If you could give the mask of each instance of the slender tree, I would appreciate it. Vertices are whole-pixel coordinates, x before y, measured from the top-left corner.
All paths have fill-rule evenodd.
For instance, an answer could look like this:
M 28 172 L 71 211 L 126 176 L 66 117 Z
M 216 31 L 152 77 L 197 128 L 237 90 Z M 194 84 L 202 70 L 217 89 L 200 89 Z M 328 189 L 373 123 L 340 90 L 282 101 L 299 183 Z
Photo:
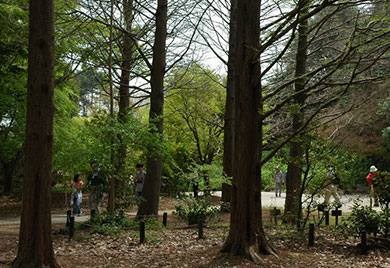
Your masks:
M 160 135 L 163 133 L 163 116 L 164 94 L 164 83 L 166 52 L 167 22 L 167 10 L 168 0 L 158 0 L 158 4 L 156 14 L 156 24 L 155 39 L 153 49 L 153 61 L 151 71 L 151 87 L 150 110 L 149 118 L 151 127 L 151 132 Z M 153 148 L 149 148 L 147 163 L 147 173 L 143 190 L 143 196 L 144 202 L 141 203 L 137 215 L 141 216 L 148 215 L 158 216 L 158 208 L 161 184 L 162 168 L 162 156 Z
M 306 81 L 304 75 L 306 72 L 307 54 L 308 42 L 307 43 L 308 35 L 308 18 L 299 21 L 298 34 L 298 40 L 295 67 L 295 77 L 294 90 L 298 93 L 294 95 L 293 102 L 299 107 L 293 115 L 292 124 L 293 131 L 300 129 L 304 124 L 304 107 L 306 96 L 304 92 L 305 84 Z M 290 160 L 288 167 L 286 185 L 286 190 L 285 213 L 292 213 L 297 219 L 301 218 L 300 203 L 301 205 L 300 194 L 300 190 L 302 174 L 302 158 L 304 153 L 302 147 L 301 141 L 299 139 L 295 139 L 290 144 L 290 150 L 289 154 Z M 302 9 L 298 14 L 298 18 L 303 17 L 307 14 L 307 9 L 309 1 L 303 0 L 298 2 L 298 6 Z
M 54 25 L 53 21 L 54 1 L 36 0 L 29 0 L 29 40 L 27 106 L 26 141 L 22 211 L 19 238 L 18 254 L 11 267 L 41 267 L 46 266 L 59 267 L 55 259 L 52 242 L 51 225 L 51 198 L 50 194 L 51 180 L 53 136 L 54 92 L 53 66 L 54 62 L 53 52 L 54 48 Z

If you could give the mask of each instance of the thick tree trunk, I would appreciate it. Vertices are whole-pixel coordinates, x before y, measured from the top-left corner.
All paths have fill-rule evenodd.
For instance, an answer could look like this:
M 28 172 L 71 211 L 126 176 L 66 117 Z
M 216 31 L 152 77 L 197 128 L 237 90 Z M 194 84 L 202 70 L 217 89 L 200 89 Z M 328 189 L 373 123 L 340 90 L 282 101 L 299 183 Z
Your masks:
M 27 107 L 26 145 L 24 175 L 24 183 L 21 222 L 20 228 L 18 254 L 11 267 L 41 267 L 46 266 L 59 267 L 55 259 L 52 243 L 51 226 L 51 197 L 50 193 L 51 181 L 53 134 L 54 94 L 53 64 L 54 36 L 53 21 L 54 1 L 38 0 L 29 0 L 29 42 Z
M 151 73 L 151 85 L 150 122 L 152 126 L 151 131 L 162 136 L 163 132 L 163 115 L 164 93 L 164 86 L 165 64 L 166 54 L 165 50 L 166 46 L 167 26 L 167 0 L 158 0 L 158 4 L 156 16 L 156 24 L 155 41 L 153 49 L 153 61 Z M 162 157 L 151 148 L 148 153 L 147 166 L 147 171 L 142 196 L 144 200 L 141 204 L 137 214 L 139 216 L 151 215 L 156 216 L 158 215 L 159 198 L 161 185 L 162 167 Z
M 302 171 L 303 163 L 301 162 L 303 158 L 303 150 L 300 142 L 291 142 L 290 147 L 290 152 L 289 154 L 290 160 L 287 173 L 286 190 L 285 213 L 290 213 L 297 219 L 301 219 L 301 187 Z M 303 77 L 306 72 L 307 54 L 307 41 L 308 21 L 304 20 L 300 22 L 298 32 L 298 42 L 296 60 L 295 78 L 298 78 L 295 83 L 295 91 L 298 92 L 304 89 L 306 80 Z M 294 98 L 294 102 L 300 106 L 299 111 L 293 115 L 293 132 L 303 126 L 304 122 L 304 105 L 306 97 L 304 93 L 300 93 Z M 298 4 L 301 8 L 300 16 L 304 16 L 307 11 L 307 0 L 301 0 Z
M 224 175 L 228 177 L 233 177 L 234 151 L 234 105 L 235 101 L 234 86 L 234 69 L 235 51 L 236 31 L 234 30 L 236 26 L 236 17 L 237 0 L 231 0 L 230 21 L 229 49 L 228 67 L 226 97 L 225 119 L 224 130 L 224 144 L 223 167 Z
M 231 207 L 230 231 L 222 250 L 224 252 L 228 252 L 234 255 L 242 255 L 250 258 L 256 262 L 262 262 L 259 253 L 269 253 L 273 251 L 266 242 L 262 224 L 261 209 L 261 170 L 260 163 L 261 130 L 259 109 L 261 102 L 260 69 L 260 64 L 258 52 L 260 31 L 260 2 L 252 0 L 242 0 L 237 2 L 236 54 L 235 63 L 235 70 L 241 70 L 235 73 L 235 115 L 234 166 Z

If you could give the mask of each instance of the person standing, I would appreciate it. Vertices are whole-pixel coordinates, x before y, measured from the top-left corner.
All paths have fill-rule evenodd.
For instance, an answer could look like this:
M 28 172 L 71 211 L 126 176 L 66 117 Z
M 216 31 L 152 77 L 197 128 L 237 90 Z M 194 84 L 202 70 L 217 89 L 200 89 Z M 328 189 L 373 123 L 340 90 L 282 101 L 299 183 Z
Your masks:
M 371 190 L 370 205 L 372 205 L 372 197 L 374 200 L 374 206 L 378 208 L 379 204 L 376 192 L 376 188 L 378 181 L 378 176 L 376 172 L 379 170 L 373 165 L 370 167 L 370 171 L 366 178 L 367 181 L 370 185 Z
M 337 190 L 338 190 L 337 184 L 339 184 L 339 177 L 335 172 L 332 166 L 328 165 L 327 168 L 326 182 L 326 186 L 324 204 L 328 205 L 329 203 L 330 197 L 333 196 L 335 200 L 337 207 L 341 207 L 341 202 L 339 198 Z
M 136 166 L 137 172 L 134 176 L 133 180 L 135 185 L 135 189 L 136 203 L 138 206 L 140 205 L 143 188 L 146 174 L 144 170 L 143 171 L 144 166 L 142 163 L 138 163 Z
M 92 162 L 91 160 L 91 169 L 92 169 L 91 173 L 87 178 L 87 185 L 91 185 L 91 189 L 88 202 L 89 207 L 92 211 L 93 208 L 97 214 L 100 214 L 101 210 L 100 208 L 102 203 L 104 199 L 104 185 L 106 178 L 104 174 L 101 171 L 99 167 L 97 162 L 93 160 Z
M 283 172 L 281 171 L 279 166 L 278 166 L 274 169 L 276 170 L 274 175 L 275 187 L 275 194 L 276 198 L 277 196 L 281 197 L 282 188 L 284 183 L 283 174 Z
M 73 189 L 71 196 L 70 205 L 73 206 L 73 215 L 78 216 L 80 216 L 82 213 L 80 206 L 82 202 L 82 193 L 81 189 L 83 185 L 82 179 L 80 174 L 75 174 L 73 180 L 73 181 L 70 185 Z

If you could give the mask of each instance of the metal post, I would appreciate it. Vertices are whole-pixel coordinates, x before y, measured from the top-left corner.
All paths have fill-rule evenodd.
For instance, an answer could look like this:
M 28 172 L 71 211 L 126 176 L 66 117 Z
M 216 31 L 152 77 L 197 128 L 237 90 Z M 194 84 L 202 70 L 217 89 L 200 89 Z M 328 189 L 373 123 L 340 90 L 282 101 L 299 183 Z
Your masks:
M 203 222 L 201 219 L 198 223 L 198 237 L 199 239 L 203 239 Z
M 325 216 L 325 223 L 327 227 L 329 224 L 329 210 L 325 210 L 324 212 Z
M 314 246 L 314 223 L 310 223 L 309 228 L 309 239 L 308 246 Z
M 71 216 L 70 219 L 69 234 L 69 238 L 73 238 L 74 234 L 74 220 L 75 220 L 74 216 Z
M 167 212 L 164 212 L 163 215 L 163 225 L 166 226 L 167 226 Z
M 361 233 L 361 253 L 363 254 L 367 254 L 367 239 L 366 241 L 367 236 L 367 232 L 364 230 L 362 230 Z
M 71 210 L 67 210 L 66 226 L 67 227 L 71 226 L 70 225 Z
M 91 209 L 91 212 L 90 219 L 94 219 L 96 215 L 96 213 L 94 209 Z
M 140 223 L 140 243 L 144 243 L 145 241 L 145 223 L 146 222 L 142 221 Z

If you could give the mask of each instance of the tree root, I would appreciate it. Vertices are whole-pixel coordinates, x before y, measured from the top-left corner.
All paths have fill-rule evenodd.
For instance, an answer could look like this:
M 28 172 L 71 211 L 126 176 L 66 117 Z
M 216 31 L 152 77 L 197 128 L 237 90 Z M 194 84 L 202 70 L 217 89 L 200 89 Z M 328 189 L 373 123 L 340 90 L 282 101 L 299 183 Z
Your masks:
M 264 264 L 264 261 L 263 260 L 257 252 L 257 247 L 253 246 L 250 246 L 248 249 L 248 253 L 250 258 L 254 263 L 259 264 Z

